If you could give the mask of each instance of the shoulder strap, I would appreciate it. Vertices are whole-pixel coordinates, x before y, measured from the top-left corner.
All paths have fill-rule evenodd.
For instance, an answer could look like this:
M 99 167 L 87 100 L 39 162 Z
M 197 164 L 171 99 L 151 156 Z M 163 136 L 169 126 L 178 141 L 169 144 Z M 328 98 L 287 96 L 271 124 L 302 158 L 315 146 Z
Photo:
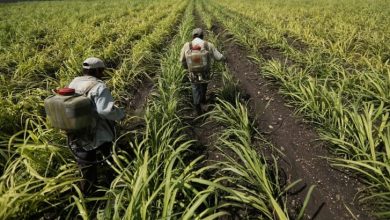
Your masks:
M 85 96 L 87 96 L 91 89 L 95 87 L 99 82 L 100 81 L 95 81 L 91 82 L 85 90 L 83 94 Z
M 204 41 L 204 49 L 207 51 L 209 51 L 209 45 L 207 41 Z

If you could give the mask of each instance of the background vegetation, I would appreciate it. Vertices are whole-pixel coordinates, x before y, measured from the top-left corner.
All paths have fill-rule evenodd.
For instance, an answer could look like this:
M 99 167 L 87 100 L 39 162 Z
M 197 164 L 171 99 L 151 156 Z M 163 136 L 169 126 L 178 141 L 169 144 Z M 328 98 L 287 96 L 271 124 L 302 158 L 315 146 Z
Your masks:
M 257 149 L 261 137 L 251 126 L 245 104 L 241 103 L 229 71 L 222 66 L 217 67 L 223 74 L 218 76 L 223 83 L 218 102 L 205 117 L 223 127 L 215 144 L 221 152 L 222 160 L 206 164 L 204 154 L 194 155 L 195 140 L 187 134 L 184 115 L 190 99 L 184 70 L 177 61 L 181 46 L 188 40 L 194 24 L 193 11 L 197 8 L 209 30 L 216 21 L 231 33 L 236 41 L 250 50 L 259 65 L 259 72 L 279 84 L 282 92 L 299 113 L 318 126 L 322 138 L 333 144 L 333 165 L 353 170 L 367 186 L 359 195 L 360 201 L 375 204 L 377 216 L 384 219 L 390 217 L 390 75 L 390 11 L 386 0 L 372 1 L 355 0 L 341 1 L 271 1 L 195 0 L 107 1 L 43 1 L 0 4 L 0 104 L 3 108 L 0 113 L 0 219 L 50 218 L 56 216 L 71 219 L 77 215 L 84 219 L 95 217 L 99 219 L 212 219 L 231 214 L 232 209 L 262 219 L 299 219 L 303 217 L 304 205 L 294 217 L 285 203 L 285 193 L 289 187 L 279 184 L 277 165 L 271 166 Z M 51 89 L 67 85 L 73 77 L 79 75 L 81 61 L 90 56 L 102 57 L 108 67 L 108 83 L 116 99 L 125 102 L 145 78 L 152 78 L 155 86 L 141 118 L 144 126 L 133 130 L 122 130 L 111 164 L 116 176 L 110 187 L 100 187 L 101 196 L 85 198 L 76 186 L 80 178 L 73 156 L 65 146 L 65 135 L 48 127 L 43 108 L 43 99 L 51 94 Z M 120 126 L 128 129 L 136 117 L 130 113 Z M 275 55 L 270 60 L 266 52 L 272 51 Z M 218 44 L 217 36 L 209 36 Z M 268 145 L 263 139 L 261 146 Z

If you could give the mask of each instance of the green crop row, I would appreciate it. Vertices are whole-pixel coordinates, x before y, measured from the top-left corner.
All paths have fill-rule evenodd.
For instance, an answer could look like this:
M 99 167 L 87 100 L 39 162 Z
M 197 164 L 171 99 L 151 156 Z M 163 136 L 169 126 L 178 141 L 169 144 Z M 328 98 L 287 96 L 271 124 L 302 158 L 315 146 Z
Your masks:
M 202 158 L 202 156 L 188 162 L 188 149 L 194 142 L 188 139 L 183 131 L 183 126 L 178 115 L 183 103 L 182 93 L 185 88 L 182 82 L 185 75 L 177 58 L 182 45 L 188 37 L 193 25 L 192 13 L 193 5 L 192 2 L 188 7 L 178 34 L 170 44 L 170 48 L 161 58 L 161 73 L 158 78 L 156 92 L 152 96 L 145 114 L 146 127 L 143 136 L 131 144 L 135 157 L 130 159 L 126 152 L 121 152 L 115 157 L 117 169 L 119 174 L 107 194 L 109 198 L 107 202 L 112 205 L 106 207 L 102 213 L 110 213 L 105 218 L 123 219 L 191 219 L 195 216 L 204 217 L 210 216 L 212 220 L 213 209 L 198 209 L 200 205 L 206 202 L 206 198 L 213 194 L 212 188 L 199 189 L 193 184 L 205 170 L 210 169 L 206 167 L 199 170 L 194 169 Z
M 222 88 L 219 88 L 217 93 L 218 99 L 212 111 L 206 114 L 211 121 L 205 122 L 222 125 L 223 129 L 216 134 L 217 140 L 214 144 L 220 159 L 212 162 L 218 164 L 219 170 L 214 176 L 225 178 L 221 185 L 221 190 L 226 193 L 224 200 L 234 203 L 228 213 L 236 217 L 241 218 L 278 219 L 300 219 L 304 218 L 306 206 L 310 200 L 311 193 L 315 186 L 311 186 L 305 200 L 299 207 L 291 207 L 286 203 L 288 189 L 301 181 L 299 180 L 293 180 L 288 184 L 282 184 L 277 162 L 276 159 L 277 155 L 267 157 L 263 154 L 265 150 L 273 147 L 269 142 L 265 140 L 253 126 L 245 103 L 240 99 L 241 95 L 238 83 L 233 77 L 226 66 L 218 65 L 216 67 L 217 74 L 213 74 L 217 81 L 222 81 Z M 195 14 L 199 16 L 206 27 L 210 30 L 215 27 L 212 16 L 204 8 L 204 4 L 198 2 Z M 208 40 L 215 43 L 219 49 L 222 45 L 218 35 L 210 31 L 205 33 Z
M 237 85 L 221 64 L 216 68 L 222 71 L 223 88 L 219 90 L 219 99 L 211 112 L 202 116 L 222 126 L 214 147 L 220 150 L 221 161 L 205 161 L 205 155 L 195 154 L 191 149 L 198 146 L 187 133 L 183 115 L 189 101 L 185 94 L 189 91 L 178 56 L 182 45 L 189 40 L 194 23 L 193 14 L 195 7 L 210 30 L 215 20 L 233 34 L 237 41 L 250 49 L 261 65 L 262 74 L 280 82 L 284 94 L 289 96 L 300 112 L 319 125 L 324 138 L 335 145 L 334 150 L 343 159 L 334 159 L 335 165 L 349 168 L 359 172 L 370 187 L 365 192 L 372 193 L 361 200 L 376 200 L 380 217 L 388 218 L 390 165 L 389 90 L 390 73 L 386 59 L 388 55 L 386 15 L 378 5 L 371 7 L 364 3 L 355 8 L 341 3 L 330 4 L 324 13 L 329 20 L 323 20 L 319 9 L 309 3 L 303 10 L 298 0 L 288 3 L 249 0 L 242 2 L 227 0 L 215 1 L 175 0 L 127 1 L 96 1 L 27 2 L 0 6 L 0 40 L 0 105 L 6 108 L 0 112 L 0 218 L 35 219 L 57 217 L 71 219 L 77 215 L 85 219 L 128 219 L 214 219 L 239 213 L 263 219 L 301 219 L 310 195 L 294 216 L 285 203 L 286 193 L 291 186 L 282 186 L 279 181 L 277 164 L 272 166 L 256 147 L 263 140 L 252 141 L 259 136 L 251 125 L 245 105 L 239 102 Z M 64 148 L 64 135 L 47 127 L 42 104 L 53 88 L 66 85 L 75 76 L 80 75 L 80 64 L 87 56 L 97 56 L 106 60 L 111 78 L 108 82 L 116 99 L 126 100 L 133 88 L 140 85 L 145 77 L 157 77 L 155 89 L 150 96 L 143 119 L 144 128 L 123 132 L 116 143 L 121 147 L 114 149 L 113 162 L 107 162 L 117 175 L 110 187 L 98 189 L 105 195 L 98 197 L 85 197 L 78 189 L 78 169 L 68 149 Z M 263 45 L 279 51 L 278 58 L 271 60 L 261 56 Z M 336 16 L 329 16 L 335 6 L 342 8 Z M 356 15 L 365 8 L 363 20 Z M 129 115 L 123 124 L 132 122 L 133 117 Z M 218 42 L 217 36 L 209 36 L 211 41 Z M 353 14 L 349 19 L 340 20 L 347 14 Z M 367 36 L 374 31 L 376 37 Z M 373 12 L 377 14 L 372 17 L 367 15 Z
M 59 85 L 65 85 L 74 76 L 79 75 L 81 62 L 86 56 L 95 55 L 109 61 L 113 60 L 117 62 L 111 71 L 113 78 L 109 83 L 114 88 L 118 98 L 124 98 L 126 87 L 135 83 L 136 75 L 152 74 L 149 68 L 147 73 L 142 66 L 148 65 L 150 60 L 159 56 L 158 47 L 168 47 L 165 44 L 168 37 L 174 30 L 188 2 L 184 0 L 178 4 L 173 4 L 174 1 L 155 1 L 144 3 L 140 2 L 134 5 L 133 10 L 138 14 L 128 17 L 127 12 L 116 17 L 116 22 L 112 21 L 114 30 L 109 29 L 108 33 L 117 35 L 117 40 L 105 39 L 108 47 L 97 48 L 93 51 L 87 43 L 62 48 L 65 54 L 68 50 L 79 51 L 80 56 L 72 55 L 57 68 L 56 79 L 42 73 L 42 78 L 51 82 L 42 83 L 33 77 L 29 79 L 32 84 L 20 82 L 25 91 L 21 92 L 12 90 L 15 84 L 10 84 L 5 93 L 5 107 L 11 110 L 15 109 L 16 115 L 10 118 L 10 111 L 2 112 L 0 119 L 7 123 L 1 125 L 13 127 L 17 129 L 1 129 L 0 154 L 1 175 L 0 182 L 0 194 L 1 218 L 35 218 L 52 213 L 71 219 L 76 209 L 82 209 L 85 199 L 75 185 L 80 178 L 76 175 L 78 170 L 70 153 L 66 148 L 60 148 L 65 144 L 63 134 L 48 128 L 42 110 L 43 98 L 50 94 L 49 89 Z M 102 17 L 99 22 L 108 22 L 107 17 Z M 114 6 L 121 7 L 122 1 L 117 1 Z M 79 36 L 74 32 L 68 32 L 69 36 Z M 24 127 L 16 125 L 19 118 Z M 85 217 L 86 213 L 80 212 L 81 216 Z M 93 33 L 88 31 L 86 37 Z M 4 82 L 8 80 L 5 75 Z M 58 11 L 65 8 L 59 7 Z M 23 131 L 15 133 L 19 129 Z M 156 74 L 159 70 L 154 70 Z
M 204 155 L 195 155 L 190 149 L 196 144 L 187 135 L 182 120 L 182 109 L 186 109 L 183 104 L 188 102 L 183 95 L 187 89 L 183 79 L 185 74 L 178 59 L 180 48 L 189 37 L 193 24 L 192 11 L 194 6 L 192 1 L 186 12 L 178 34 L 171 43 L 171 47 L 161 58 L 161 73 L 158 78 L 155 92 L 152 96 L 145 113 L 145 130 L 142 136 L 129 143 L 130 148 L 116 152 L 114 168 L 118 175 L 110 189 L 105 191 L 107 196 L 97 199 L 104 201 L 106 205 L 98 208 L 98 219 L 216 219 L 225 215 L 236 215 L 229 208 L 253 209 L 259 214 L 255 216 L 271 219 L 277 218 L 288 219 L 287 210 L 283 203 L 285 189 L 280 187 L 276 179 L 272 178 L 277 171 L 268 167 L 266 162 L 251 146 L 253 131 L 244 105 L 236 102 L 236 107 L 224 101 L 220 100 L 213 111 L 208 114 L 216 122 L 223 124 L 226 128 L 220 135 L 217 145 L 220 150 L 223 161 L 210 161 L 211 165 L 205 165 Z M 85 213 L 85 218 L 88 218 L 87 204 L 94 201 L 87 198 L 79 207 L 79 213 Z M 224 88 L 233 84 L 228 76 L 224 76 Z M 301 219 L 304 207 L 296 218 Z M 210 176 L 210 172 L 216 174 Z
M 221 1 L 218 6 L 229 10 L 231 14 L 249 18 L 253 23 L 247 25 L 258 25 L 259 38 L 270 41 L 281 46 L 291 47 L 300 50 L 311 49 L 315 47 L 320 49 L 323 54 L 329 55 L 340 60 L 339 62 L 345 62 L 349 65 L 356 68 L 368 68 L 381 72 L 389 68 L 389 39 L 390 30 L 386 24 L 390 22 L 385 1 L 378 1 L 374 4 L 366 1 L 357 1 L 352 3 L 332 1 L 330 2 L 321 1 L 315 4 L 303 4 L 303 2 L 297 1 L 286 3 L 283 1 L 276 1 L 272 2 L 266 1 L 257 2 L 249 0 L 241 3 L 228 1 Z
M 334 144 L 332 148 L 339 158 L 333 158 L 334 165 L 354 170 L 369 186 L 358 196 L 363 201 L 369 201 L 376 204 L 378 216 L 386 218 L 390 215 L 388 211 L 390 186 L 390 138 L 389 133 L 390 69 L 388 61 L 388 35 L 389 29 L 386 23 L 389 18 L 385 9 L 380 7 L 383 2 L 372 4 L 361 3 L 356 7 L 331 2 L 323 11 L 311 4 L 305 5 L 298 1 L 284 5 L 279 2 L 262 1 L 257 4 L 253 1 L 237 2 L 226 0 L 204 3 L 208 12 L 213 15 L 213 19 L 223 25 L 239 43 L 247 47 L 260 64 L 260 73 L 267 77 L 274 79 L 281 85 L 281 92 L 290 98 L 290 102 L 296 106 L 298 111 L 319 127 L 322 138 Z M 341 19 L 348 12 L 349 18 L 345 20 Z M 363 20 L 368 21 L 367 25 L 362 28 Z M 377 12 L 374 17 L 371 12 Z
M 80 67 L 82 60 L 89 56 L 95 56 L 103 58 L 107 64 L 113 76 L 123 75 L 121 80 L 114 76 L 110 83 L 115 90 L 122 91 L 126 90 L 140 71 L 131 68 L 138 65 L 131 59 L 133 47 L 138 48 L 136 53 L 143 54 L 144 42 L 140 42 L 141 36 L 150 35 L 154 42 L 162 42 L 161 37 L 153 36 L 154 28 L 163 24 L 173 22 L 185 5 L 174 8 L 179 10 L 171 11 L 173 2 L 166 1 L 162 4 L 152 2 L 147 5 L 140 3 L 132 5 L 128 8 L 120 5 L 124 2 L 120 1 L 111 6 L 122 8 L 112 13 L 113 19 L 105 19 L 92 16 L 88 20 L 81 20 L 76 16 L 71 18 L 72 8 L 60 12 L 64 13 L 56 19 L 45 22 L 37 22 L 37 24 L 58 26 L 64 29 L 56 33 L 56 29 L 47 29 L 56 34 L 54 38 L 48 37 L 47 41 L 52 44 L 38 53 L 28 42 L 15 43 L 24 48 L 13 51 L 11 49 L 8 53 L 15 53 L 22 50 L 32 50 L 32 54 L 25 58 L 16 56 L 7 57 L 7 53 L 2 53 L 5 64 L 10 59 L 17 64 L 14 69 L 8 69 L 13 75 L 2 74 L 1 81 L 5 86 L 1 88 L 1 103 L 7 110 L 0 113 L 1 130 L 8 134 L 12 134 L 24 127 L 23 122 L 32 115 L 42 115 L 42 103 L 37 100 L 49 95 L 51 89 L 61 86 L 65 86 L 75 76 L 80 74 Z M 69 17 L 68 21 L 72 21 L 74 25 L 62 26 L 63 17 Z M 94 27 L 93 22 L 97 22 L 101 25 Z M 26 22 L 35 19 L 26 17 Z M 26 31 L 30 37 L 35 37 L 30 32 Z M 50 63 L 53 67 L 47 66 L 46 63 Z M 109 10 L 105 16 L 111 15 Z M 38 17 L 37 21 L 45 21 Z M 49 51 L 55 51 L 55 56 Z M 162 27 L 169 29 L 166 24 Z M 29 69 L 22 69 L 27 65 Z M 145 51 L 145 55 L 150 53 Z

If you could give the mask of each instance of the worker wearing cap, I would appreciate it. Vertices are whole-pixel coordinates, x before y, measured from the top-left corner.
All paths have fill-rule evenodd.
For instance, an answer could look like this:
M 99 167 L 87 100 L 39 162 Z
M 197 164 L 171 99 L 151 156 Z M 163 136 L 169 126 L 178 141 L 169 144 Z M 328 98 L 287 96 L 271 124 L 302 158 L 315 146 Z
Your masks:
M 192 39 L 191 43 L 189 42 L 185 43 L 181 50 L 181 52 L 179 60 L 182 64 L 185 69 L 188 69 L 186 57 L 186 53 L 191 49 L 197 47 L 203 49 L 209 50 L 209 59 L 210 61 L 214 59 L 218 61 L 225 61 L 226 59 L 215 47 L 213 44 L 204 40 L 204 34 L 202 28 L 195 28 L 192 32 Z M 206 104 L 206 96 L 208 81 L 209 75 L 210 77 L 210 72 L 206 72 L 201 74 L 203 76 L 203 80 L 196 79 L 193 73 L 189 72 L 189 78 L 192 86 L 193 102 L 195 109 L 198 115 L 202 114 L 203 110 L 201 105 Z
M 96 157 L 97 150 L 101 151 L 103 155 L 108 156 L 112 147 L 112 143 L 115 137 L 114 125 L 114 121 L 120 120 L 124 118 L 124 112 L 114 105 L 114 100 L 110 91 L 102 80 L 104 74 L 105 64 L 98 58 L 92 57 L 87 59 L 83 63 L 83 76 L 77 77 L 69 84 L 69 88 L 73 88 L 79 94 L 84 94 L 91 99 L 95 110 L 96 118 L 90 130 L 82 134 L 73 135 L 69 136 L 70 144 L 75 154 L 77 162 L 81 170 L 82 176 L 83 178 L 80 184 L 81 190 L 86 194 L 92 191 L 93 187 L 97 180 L 97 172 Z

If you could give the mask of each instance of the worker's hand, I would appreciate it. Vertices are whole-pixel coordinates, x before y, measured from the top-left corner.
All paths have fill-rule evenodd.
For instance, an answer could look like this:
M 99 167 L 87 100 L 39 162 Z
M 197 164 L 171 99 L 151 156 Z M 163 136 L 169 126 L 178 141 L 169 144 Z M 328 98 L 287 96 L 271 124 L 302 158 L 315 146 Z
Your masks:
M 121 107 L 119 106 L 123 106 L 123 103 L 120 101 L 115 101 L 114 103 L 114 107 L 118 109 Z

